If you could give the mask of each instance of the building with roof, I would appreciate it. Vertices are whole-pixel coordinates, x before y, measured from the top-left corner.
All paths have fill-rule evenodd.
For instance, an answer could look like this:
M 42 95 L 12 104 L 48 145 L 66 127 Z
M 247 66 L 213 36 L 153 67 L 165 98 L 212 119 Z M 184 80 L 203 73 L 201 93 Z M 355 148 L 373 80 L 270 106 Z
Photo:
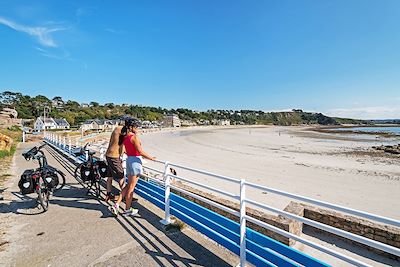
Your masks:
M 38 132 L 40 132 L 46 129 L 46 130 L 53 129 L 69 129 L 70 127 L 70 125 L 64 118 L 60 119 L 55 119 L 50 117 L 48 118 L 38 117 L 35 122 L 34 125 L 34 130 Z
M 111 130 L 115 128 L 118 124 L 119 122 L 119 120 L 99 119 L 88 119 L 90 120 L 86 120 L 81 126 L 80 129 L 81 131 L 96 130 L 94 131 L 99 130 L 101 131 L 106 130 Z
M 179 116 L 175 114 L 168 114 L 164 116 L 163 125 L 163 127 L 179 127 L 181 126 L 181 122 Z

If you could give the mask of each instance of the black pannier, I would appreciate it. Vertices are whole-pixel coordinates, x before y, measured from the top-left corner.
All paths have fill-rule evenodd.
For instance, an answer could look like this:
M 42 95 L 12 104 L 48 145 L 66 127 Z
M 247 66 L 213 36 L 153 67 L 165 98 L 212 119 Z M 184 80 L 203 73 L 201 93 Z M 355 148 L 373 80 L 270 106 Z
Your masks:
M 111 174 L 108 166 L 106 162 L 99 160 L 101 161 L 96 161 L 95 164 L 97 164 L 99 173 L 102 178 L 111 177 Z
M 56 172 L 54 171 L 47 171 L 44 176 L 44 182 L 46 183 L 47 187 L 51 188 L 55 188 L 59 183 L 59 178 Z
M 32 177 L 32 175 L 36 172 L 32 169 L 28 169 L 30 170 L 25 170 L 23 174 L 22 173 L 21 178 L 18 184 L 22 194 L 29 194 L 34 193 L 36 182 Z
M 80 170 L 81 180 L 85 182 L 90 181 L 92 181 L 94 179 L 94 175 L 93 171 L 90 167 L 89 165 L 82 165 Z

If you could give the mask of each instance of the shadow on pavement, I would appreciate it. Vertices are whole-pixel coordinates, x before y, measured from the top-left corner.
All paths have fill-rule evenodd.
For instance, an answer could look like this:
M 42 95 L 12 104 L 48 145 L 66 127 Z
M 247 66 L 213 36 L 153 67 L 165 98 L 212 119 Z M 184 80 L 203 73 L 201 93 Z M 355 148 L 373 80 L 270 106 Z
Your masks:
M 11 213 L 23 215 L 36 215 L 44 213 L 44 210 L 40 208 L 40 206 L 36 197 L 37 196 L 36 194 L 32 194 L 33 197 L 25 195 L 22 195 L 18 192 L 10 192 L 19 199 L 15 200 L 10 201 L 12 202 L 7 203 L 3 203 L 0 207 L 0 213 Z

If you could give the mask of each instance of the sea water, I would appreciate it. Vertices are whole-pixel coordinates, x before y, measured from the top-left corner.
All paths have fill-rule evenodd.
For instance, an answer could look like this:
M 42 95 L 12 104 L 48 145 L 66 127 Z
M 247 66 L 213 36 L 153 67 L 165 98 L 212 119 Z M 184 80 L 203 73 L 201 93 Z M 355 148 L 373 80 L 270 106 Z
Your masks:
M 373 132 L 386 133 L 390 133 L 398 135 L 400 135 L 400 127 L 391 127 L 385 126 L 387 127 L 360 127 L 342 128 L 336 128 L 333 130 L 345 131 L 364 132 Z

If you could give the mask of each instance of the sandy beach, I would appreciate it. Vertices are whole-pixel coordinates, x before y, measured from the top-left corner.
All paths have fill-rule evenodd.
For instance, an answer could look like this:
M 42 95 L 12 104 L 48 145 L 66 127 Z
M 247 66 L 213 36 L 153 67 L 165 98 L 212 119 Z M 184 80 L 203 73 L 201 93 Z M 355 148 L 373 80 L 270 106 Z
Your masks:
M 244 178 L 249 181 L 277 189 L 393 218 L 400 219 L 400 158 L 396 156 L 388 156 L 372 152 L 370 146 L 397 142 L 400 140 L 369 137 L 347 136 L 314 132 L 308 131 L 306 127 L 289 127 L 267 126 L 266 127 L 236 128 L 232 127 L 221 129 L 216 128 L 175 130 L 152 133 L 144 133 L 141 138 L 146 151 L 160 159 L 240 179 Z M 207 177 L 177 168 L 177 174 L 238 195 L 239 186 L 215 178 Z M 289 199 L 258 190 L 249 189 L 248 194 L 253 199 L 282 209 L 289 203 Z M 162 166 L 152 163 L 147 163 L 151 166 L 156 166 L 162 170 Z

